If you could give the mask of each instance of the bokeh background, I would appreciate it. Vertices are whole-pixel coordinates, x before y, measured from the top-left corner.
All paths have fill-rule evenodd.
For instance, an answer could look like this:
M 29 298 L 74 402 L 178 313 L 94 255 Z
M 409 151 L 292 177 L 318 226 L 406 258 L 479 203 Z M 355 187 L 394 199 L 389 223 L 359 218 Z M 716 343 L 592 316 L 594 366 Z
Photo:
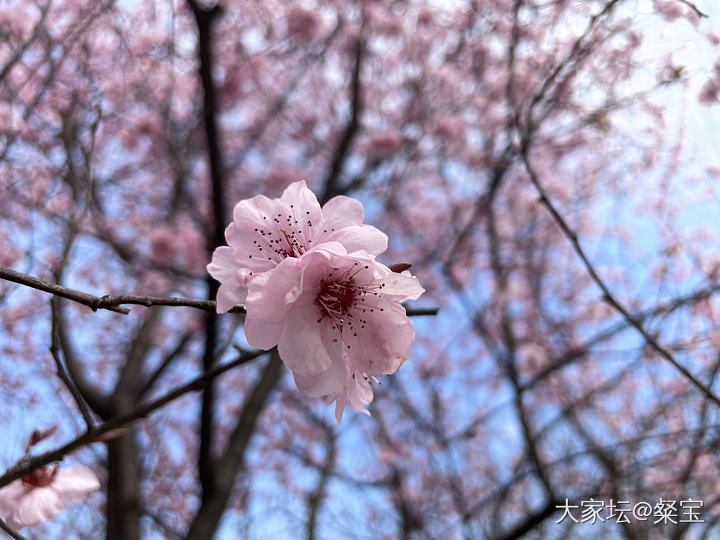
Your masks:
M 322 200 L 344 193 L 363 202 L 367 222 L 387 232 L 391 241 L 382 263 L 410 262 L 427 293 L 410 309 L 439 308 L 437 316 L 415 316 L 416 340 L 412 358 L 377 385 L 370 418 L 349 409 L 339 425 L 323 400 L 297 392 L 289 372 L 263 354 L 142 418 L 119 440 L 88 445 L 64 459 L 92 466 L 104 489 L 44 525 L 21 531 L 28 538 L 272 538 L 307 539 L 720 538 L 718 277 L 720 9 L 715 0 L 291 0 L 222 0 L 217 6 L 179 0 L 1 0 L 0 22 L 0 266 L 99 296 L 121 294 L 213 299 L 217 286 L 204 270 L 237 201 L 262 193 L 276 198 L 288 184 L 303 178 Z M 252 352 L 244 339 L 242 313 L 221 315 L 188 307 L 132 307 L 130 315 L 91 309 L 3 279 L 0 283 L 0 423 L 0 466 L 10 467 L 22 457 L 31 431 L 57 425 L 58 431 L 33 451 L 54 449 L 83 433 L 86 424 L 57 367 L 66 371 L 97 424 L 130 413 L 213 367 Z M 573 523 L 557 507 L 591 500 L 618 503 L 701 500 L 700 523 L 654 523 L 656 518 Z

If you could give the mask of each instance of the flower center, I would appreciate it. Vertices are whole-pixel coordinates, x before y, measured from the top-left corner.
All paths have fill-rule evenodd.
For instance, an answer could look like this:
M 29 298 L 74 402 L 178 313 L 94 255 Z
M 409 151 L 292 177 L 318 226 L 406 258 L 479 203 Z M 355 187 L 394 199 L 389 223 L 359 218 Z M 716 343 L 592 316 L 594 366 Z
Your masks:
M 52 483 L 58 471 L 58 467 L 57 465 L 53 467 L 42 467 L 33 471 L 22 478 L 22 483 L 34 487 L 44 487 Z
M 327 282 L 326 280 L 321 280 L 320 289 L 315 301 L 316 304 L 320 309 L 322 317 L 328 317 L 334 322 L 342 324 L 344 321 L 344 317 L 356 303 L 361 295 L 361 290 L 352 280 Z
M 380 283 L 375 283 L 371 280 L 359 283 L 355 277 L 364 270 L 368 270 L 369 266 L 354 262 L 352 266 L 344 270 L 334 268 L 322 279 L 314 302 L 319 307 L 320 315 L 316 322 L 320 324 L 326 317 L 330 320 L 334 329 L 355 337 L 365 328 L 368 323 L 366 316 L 376 310 L 383 311 L 384 309 L 376 304 L 385 285 Z M 348 349 L 352 346 L 346 343 Z

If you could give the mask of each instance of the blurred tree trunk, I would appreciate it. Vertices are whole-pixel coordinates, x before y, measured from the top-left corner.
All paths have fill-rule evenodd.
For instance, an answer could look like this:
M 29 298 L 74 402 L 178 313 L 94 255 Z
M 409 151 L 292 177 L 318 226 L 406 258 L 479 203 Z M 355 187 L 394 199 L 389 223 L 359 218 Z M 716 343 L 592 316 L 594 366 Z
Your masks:
M 133 433 L 107 444 L 108 454 L 107 518 L 107 527 L 106 536 L 107 540 L 140 540 L 139 522 L 140 518 L 139 491 L 139 474 L 136 460 L 137 448 Z

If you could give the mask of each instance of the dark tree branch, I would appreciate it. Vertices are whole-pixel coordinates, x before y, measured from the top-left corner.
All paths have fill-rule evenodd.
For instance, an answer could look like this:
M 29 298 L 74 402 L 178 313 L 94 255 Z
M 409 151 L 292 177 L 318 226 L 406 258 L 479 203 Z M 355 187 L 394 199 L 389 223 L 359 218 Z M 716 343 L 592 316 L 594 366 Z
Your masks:
M 700 10 L 696 5 L 688 0 L 677 0 L 680 2 L 690 8 L 698 17 L 703 18 L 708 18 L 708 15 Z
M 0 267 L 0 278 L 53 294 L 57 296 L 63 297 L 85 305 L 94 310 L 101 309 L 106 309 L 125 314 L 129 313 L 128 309 L 110 305 L 106 307 L 101 305 L 102 299 L 96 296 L 73 289 L 67 288 L 55 283 L 45 281 L 5 267 Z
M 112 412 L 109 397 L 103 394 L 100 389 L 89 382 L 85 375 L 85 366 L 76 351 L 68 334 L 66 320 L 62 308 L 61 298 L 55 295 L 53 307 L 53 321 L 68 373 L 70 377 L 78 389 L 84 400 L 92 409 L 95 413 L 105 420 L 112 416 Z
M 517 367 L 517 342 L 512 324 L 512 319 L 505 301 L 501 301 L 501 333 L 503 340 L 502 346 L 496 347 L 494 352 L 511 383 L 514 393 L 514 401 L 519 421 L 521 426 L 527 454 L 544 488 L 550 503 L 556 498 L 554 490 L 546 469 L 542 460 L 538 442 L 534 435 L 528 414 L 524 402 L 524 393 L 521 389 Z M 499 292 L 498 296 L 503 297 L 508 287 L 507 269 L 503 263 L 500 252 L 499 237 L 496 225 L 496 214 L 494 206 L 491 202 L 488 208 L 487 231 L 490 247 L 491 266 L 496 283 L 496 287 Z
M 217 461 L 215 489 L 211 498 L 203 499 L 201 506 L 189 529 L 186 540 L 203 540 L 212 538 L 219 524 L 233 489 L 236 477 L 243 466 L 246 451 L 252 435 L 255 431 L 257 422 L 262 411 L 273 388 L 283 373 L 283 367 L 276 350 L 274 350 L 257 383 L 248 397 L 232 434 L 227 448 L 222 457 Z
M 217 247 L 224 243 L 223 231 L 225 222 L 224 187 L 224 175 L 222 154 L 216 115 L 217 111 L 217 102 L 215 85 L 213 79 L 213 51 L 212 28 L 214 23 L 222 13 L 222 8 L 217 4 L 206 9 L 195 0 L 187 0 L 195 18 L 198 30 L 199 74 L 203 89 L 203 114 L 210 172 L 212 214 L 210 228 L 206 236 L 206 244 L 209 258 Z M 216 482 L 211 452 L 213 434 L 214 398 L 214 386 L 210 381 L 203 390 L 200 424 L 200 446 L 198 460 L 198 469 L 202 490 L 202 500 L 213 498 Z M 208 311 L 205 320 L 205 330 L 206 336 L 203 357 L 203 366 L 206 372 L 211 369 L 215 361 L 215 352 L 217 337 L 217 315 L 215 311 Z M 209 299 L 216 298 L 218 290 L 218 282 L 208 275 L 206 280 Z
M 197 300 L 174 297 L 165 297 L 126 295 L 107 295 L 100 297 L 74 289 L 69 288 L 50 282 L 4 267 L 0 267 L 0 278 L 71 300 L 86 306 L 95 311 L 102 309 L 125 314 L 130 313 L 129 309 L 119 307 L 123 305 L 138 305 L 148 307 L 158 306 L 189 307 L 206 311 L 216 311 L 216 304 L 215 300 Z M 412 309 L 403 304 L 408 316 L 433 316 L 438 314 L 438 308 L 420 308 Z M 244 313 L 245 309 L 240 306 L 236 306 L 227 313 Z
M 335 463 L 337 452 L 336 441 L 334 437 L 330 436 L 327 441 L 326 457 L 323 464 L 319 469 L 320 477 L 314 489 L 308 496 L 307 501 L 309 512 L 306 536 L 308 540 L 316 540 L 318 527 L 318 519 L 326 493 L 327 485 L 332 474 Z
M 26 538 L 16 531 L 7 525 L 4 520 L 0 519 L 0 527 L 7 535 L 16 540 L 27 540 Z
M 520 538 L 540 525 L 557 511 L 558 501 L 549 500 L 544 507 L 529 516 L 523 521 L 505 533 L 492 539 L 494 540 L 515 540 Z
M 193 332 L 186 332 L 172 350 L 167 354 L 165 356 L 160 364 L 151 375 L 150 375 L 140 391 L 139 395 L 144 396 L 149 391 L 150 391 L 159 378 L 176 358 L 183 352 L 190 339 L 192 336 Z
M 684 377 L 716 405 L 720 406 L 720 399 L 706 386 L 693 375 L 689 370 L 679 363 L 669 351 L 662 346 L 658 342 L 644 327 L 641 321 L 633 317 L 622 304 L 618 301 L 598 274 L 581 245 L 577 236 L 555 206 L 551 201 L 529 159 L 529 143 L 525 138 L 521 150 L 522 159 L 531 181 L 539 195 L 540 203 L 544 205 L 569 241 L 585 267 L 588 274 L 595 283 L 602 293 L 604 301 L 614 308 L 644 338 L 648 345 L 667 361 Z
M 144 362 L 151 348 L 151 338 L 159 319 L 161 311 L 157 310 L 152 310 L 142 323 L 132 341 L 124 363 L 120 371 L 114 391 L 114 397 L 118 397 L 122 396 L 122 400 L 131 400 L 131 402 L 135 402 L 140 393 L 141 386 L 139 386 L 140 378 Z M 116 412 L 126 412 L 121 410 Z
M 33 457 L 24 459 L 6 471 L 0 478 L 0 488 L 38 468 L 63 459 L 67 455 L 75 450 L 91 443 L 100 441 L 102 436 L 107 434 L 116 429 L 124 427 L 139 419 L 147 416 L 151 413 L 190 392 L 201 390 L 210 381 L 222 374 L 267 353 L 267 351 L 254 351 L 254 352 L 242 355 L 235 360 L 222 365 L 215 366 L 212 370 L 197 377 L 189 382 L 146 404 L 139 406 L 129 413 L 113 418 L 74 439 L 58 449 Z
M 21 59 L 25 53 L 30 47 L 41 35 L 47 31 L 45 25 L 47 16 L 53 0 L 47 0 L 44 5 L 40 8 L 40 17 L 35 24 L 29 37 L 16 51 L 14 55 L 7 62 L 0 71 L 0 81 L 4 80 L 12 69 Z
M 601 20 L 610 14 L 622 0 L 609 0 L 601 11 L 591 16 L 584 31 L 577 39 L 566 57 L 556 65 L 550 74 L 543 82 L 540 89 L 532 98 L 526 113 L 526 130 L 533 131 L 533 123 L 532 114 L 535 108 L 544 100 L 551 103 L 553 99 L 547 99 L 548 93 L 554 85 L 556 91 L 579 73 L 580 64 L 588 57 L 592 47 L 586 41 Z M 520 128 L 518 120 L 516 127 Z M 516 111 L 516 116 L 521 111 Z
M 59 321 L 60 315 L 59 298 L 55 296 L 51 299 L 52 322 L 51 335 L 51 345 L 49 349 L 55 361 L 58 375 L 72 396 L 78 408 L 82 415 L 88 430 L 92 430 L 93 426 L 93 422 L 92 415 L 86 402 L 81 392 L 72 377 L 68 372 L 60 357 L 60 342 Z
M 323 203 L 339 193 L 338 181 L 346 160 L 352 143 L 359 129 L 360 121 L 360 115 L 362 110 L 361 77 L 362 65 L 365 45 L 361 34 L 357 39 L 355 46 L 355 55 L 351 86 L 351 111 L 350 118 L 343 132 L 334 154 L 329 173 L 324 182 L 324 194 L 321 202 Z

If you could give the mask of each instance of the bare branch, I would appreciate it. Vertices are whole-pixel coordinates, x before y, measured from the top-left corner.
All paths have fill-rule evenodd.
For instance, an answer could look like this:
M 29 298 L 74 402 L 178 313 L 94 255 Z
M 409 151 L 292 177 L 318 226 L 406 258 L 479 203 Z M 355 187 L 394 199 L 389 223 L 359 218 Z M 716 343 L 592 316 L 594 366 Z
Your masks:
M 365 45 L 362 36 L 358 36 L 355 46 L 355 58 L 351 86 L 351 114 L 337 147 L 331 164 L 330 171 L 324 183 L 325 187 L 322 202 L 325 202 L 340 192 L 337 185 L 340 174 L 347 158 L 350 147 L 358 131 L 360 123 L 359 121 L 362 108 L 361 83 L 361 71 Z
M 106 306 L 102 305 L 103 299 L 99 297 L 73 289 L 68 288 L 51 282 L 45 281 L 5 267 L 0 267 L 0 278 L 53 294 L 57 296 L 63 297 L 85 305 L 89 307 L 94 311 L 98 309 L 106 309 L 125 314 L 130 313 L 129 309 L 118 307 L 112 303 Z M 121 302 L 124 303 L 134 303 L 132 302 Z
M 0 519 L 0 528 L 12 538 L 16 540 L 26 540 L 26 538 L 16 531 L 7 525 L 4 520 Z
M 126 295 L 105 295 L 100 297 L 74 289 L 69 288 L 50 282 L 4 267 L 0 266 L 0 278 L 59 296 L 84 305 L 95 311 L 102 309 L 124 314 L 130 313 L 129 309 L 119 306 L 124 305 L 139 305 L 147 307 L 159 306 L 190 307 L 207 311 L 216 311 L 216 302 L 212 300 L 197 300 L 174 297 L 165 297 Z M 429 308 L 409 309 L 406 306 L 407 316 L 433 316 L 438 314 L 438 308 Z M 227 312 L 232 313 L 244 313 L 245 309 L 240 306 L 235 306 Z
M 58 449 L 33 457 L 23 460 L 8 469 L 0 478 L 0 488 L 38 468 L 63 459 L 67 455 L 81 447 L 101 440 L 101 436 L 121 427 L 128 425 L 137 420 L 145 417 L 160 408 L 190 392 L 201 390 L 210 381 L 216 377 L 234 368 L 244 364 L 268 352 L 259 350 L 239 357 L 235 360 L 216 367 L 185 384 L 146 404 L 139 406 L 129 413 L 113 418 L 101 424 L 79 436 Z
M 580 244 L 578 237 L 551 201 L 529 159 L 528 152 L 528 140 L 524 139 L 521 151 L 521 156 L 527 172 L 540 198 L 540 203 L 544 205 L 562 231 L 571 243 L 575 251 L 581 260 L 591 278 L 602 292 L 603 300 L 615 309 L 633 327 L 640 333 L 650 347 L 666 360 L 691 383 L 714 403 L 720 407 L 720 399 L 706 386 L 693 375 L 689 370 L 679 363 L 669 351 L 659 344 L 657 340 L 646 331 L 640 320 L 632 316 L 628 311 L 614 296 L 597 272 Z
M 192 336 L 193 332 L 186 332 L 174 348 L 165 356 L 160 364 L 151 375 L 150 375 L 140 391 L 139 395 L 143 396 L 149 391 L 171 363 L 176 358 L 183 352 L 190 339 Z
M 219 524 L 233 489 L 237 475 L 243 467 L 246 449 L 255 430 L 258 419 L 265 406 L 269 396 L 282 373 L 282 365 L 276 350 L 274 350 L 257 383 L 248 397 L 230 439 L 227 449 L 216 465 L 215 489 L 211 498 L 204 499 L 200 508 L 189 529 L 186 540 L 203 540 L 207 538 L 212 538 Z
M 82 415 L 89 431 L 93 428 L 93 419 L 87 403 L 83 397 L 81 392 L 67 371 L 61 360 L 60 355 L 59 308 L 60 309 L 58 296 L 51 299 L 52 320 L 51 341 L 50 351 L 55 361 L 58 375 L 63 382 L 75 401 L 78 408 Z
M 46 31 L 45 26 L 47 15 L 51 6 L 52 0 L 48 0 L 40 9 L 40 17 L 33 29 L 29 37 L 0 71 L 0 81 L 4 79 L 15 65 L 19 62 L 22 57 L 32 44 L 39 38 L 42 33 Z
M 698 17 L 703 18 L 708 18 L 708 15 L 700 10 L 696 5 L 688 0 L 677 0 L 680 2 L 690 8 Z

